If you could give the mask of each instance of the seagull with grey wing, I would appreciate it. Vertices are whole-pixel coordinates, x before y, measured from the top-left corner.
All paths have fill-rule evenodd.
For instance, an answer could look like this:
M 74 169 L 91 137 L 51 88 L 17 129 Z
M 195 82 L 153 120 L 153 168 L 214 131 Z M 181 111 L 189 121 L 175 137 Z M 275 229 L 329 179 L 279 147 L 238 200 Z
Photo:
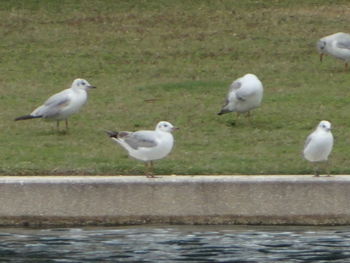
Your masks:
M 334 139 L 331 130 L 331 123 L 327 121 L 323 120 L 318 125 L 314 132 L 311 133 L 307 138 L 305 143 L 303 152 L 304 158 L 315 165 L 315 177 L 319 176 L 318 164 L 323 163 L 327 164 L 328 158 L 332 150 L 333 146 Z M 329 173 L 327 170 L 328 175 L 329 177 Z
M 138 160 L 145 162 L 146 169 L 146 173 L 147 177 L 153 177 L 153 161 L 157 160 L 162 159 L 168 155 L 171 151 L 174 144 L 174 138 L 171 132 L 179 128 L 174 127 L 171 123 L 165 121 L 161 121 L 156 125 L 155 130 L 142 130 L 134 132 L 124 131 L 106 131 L 110 138 L 117 143 L 127 150 L 130 156 Z
M 49 120 L 57 120 L 57 128 L 59 128 L 59 122 L 64 119 L 66 124 L 66 129 L 68 129 L 68 117 L 73 114 L 79 111 L 82 106 L 86 103 L 88 98 L 87 91 L 92 88 L 96 88 L 87 81 L 83 79 L 75 79 L 69 89 L 66 89 L 56 94 L 47 99 L 45 103 L 34 110 L 31 114 L 22 116 L 16 118 L 15 121 L 33 119 L 37 118 L 41 118 Z
M 350 60 L 350 34 L 340 32 L 321 38 L 317 43 L 317 48 L 320 54 L 320 60 L 322 63 L 322 59 L 325 54 L 329 55 L 342 60 L 345 62 L 345 70 L 349 69 L 348 68 L 348 64 Z
M 250 116 L 250 112 L 251 110 L 260 106 L 262 101 L 263 95 L 263 86 L 261 82 L 256 75 L 252 74 L 247 74 L 242 77 L 234 81 L 231 85 L 228 92 L 225 105 L 222 108 L 218 115 L 220 115 L 231 112 L 236 112 L 238 117 L 240 113 L 247 113 L 248 117 Z

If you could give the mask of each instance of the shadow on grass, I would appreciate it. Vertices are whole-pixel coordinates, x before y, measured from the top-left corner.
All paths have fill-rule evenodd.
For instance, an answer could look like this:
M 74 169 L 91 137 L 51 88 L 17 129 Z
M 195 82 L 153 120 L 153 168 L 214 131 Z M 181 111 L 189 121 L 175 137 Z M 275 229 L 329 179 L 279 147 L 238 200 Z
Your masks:
M 322 71 L 328 72 L 326 73 L 337 74 L 350 74 L 350 70 L 348 69 L 347 71 L 344 67 L 344 64 L 343 66 L 333 67 L 324 67 L 323 66 Z
M 243 118 L 236 119 L 238 118 L 231 119 L 233 118 L 229 118 L 225 120 L 224 119 L 225 126 L 235 128 L 241 128 L 239 127 L 246 128 L 244 127 L 260 129 L 269 130 L 272 128 L 270 124 L 272 123 L 267 119 L 262 119 L 258 118 L 250 117 L 252 119 L 250 119 L 243 117 Z M 273 129 L 278 129 L 282 128 L 282 126 L 274 125 Z
M 47 130 L 40 130 L 36 132 L 36 135 L 39 136 L 67 136 L 73 133 L 68 130 L 61 130 L 49 129 Z

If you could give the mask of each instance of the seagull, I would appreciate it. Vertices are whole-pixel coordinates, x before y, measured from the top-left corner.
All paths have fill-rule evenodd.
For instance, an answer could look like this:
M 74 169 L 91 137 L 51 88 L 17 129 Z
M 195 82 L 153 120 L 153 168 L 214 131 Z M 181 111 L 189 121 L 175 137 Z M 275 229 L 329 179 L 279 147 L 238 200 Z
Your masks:
M 311 133 L 307 138 L 304 147 L 303 154 L 305 159 L 315 164 L 324 162 L 325 163 L 327 162 L 329 154 L 331 153 L 333 146 L 333 140 L 334 142 L 333 136 L 331 132 L 331 123 L 327 121 L 323 120 L 318 125 L 314 132 Z M 319 177 L 319 172 L 316 166 L 315 169 L 315 177 Z M 329 172 L 328 175 L 329 177 Z
M 79 111 L 82 106 L 86 103 L 87 99 L 87 90 L 97 87 L 92 86 L 89 82 L 83 79 L 78 78 L 74 80 L 70 88 L 62 91 L 54 95 L 47 99 L 45 103 L 34 110 L 31 114 L 22 116 L 16 118 L 15 121 L 22 120 L 26 120 L 31 119 L 40 118 L 57 121 L 57 130 L 59 127 L 59 121 L 65 120 L 66 125 L 66 129 L 68 129 L 68 117 L 73 114 Z
M 248 117 L 250 116 L 250 112 L 251 110 L 260 106 L 262 101 L 263 95 L 263 86 L 261 82 L 256 75 L 252 74 L 247 74 L 242 77 L 237 79 L 230 85 L 228 94 L 227 96 L 225 105 L 222 108 L 218 115 L 221 115 L 230 112 L 237 112 L 237 117 L 241 113 L 247 113 Z
M 153 161 L 157 160 L 162 159 L 168 155 L 171 151 L 173 147 L 174 141 L 173 136 L 171 132 L 179 128 L 173 126 L 171 123 L 165 121 L 161 121 L 156 125 L 155 130 L 142 130 L 134 132 L 124 131 L 105 131 L 111 139 L 121 145 L 124 149 L 128 151 L 129 155 L 130 156 L 138 160 L 145 162 L 146 172 L 147 177 L 154 178 L 153 173 Z
M 321 38 L 317 43 L 317 48 L 320 54 L 320 61 L 322 62 L 323 55 L 326 54 L 330 55 L 334 57 L 345 61 L 345 70 L 349 69 L 348 68 L 348 64 L 350 60 L 350 34 L 340 32 Z

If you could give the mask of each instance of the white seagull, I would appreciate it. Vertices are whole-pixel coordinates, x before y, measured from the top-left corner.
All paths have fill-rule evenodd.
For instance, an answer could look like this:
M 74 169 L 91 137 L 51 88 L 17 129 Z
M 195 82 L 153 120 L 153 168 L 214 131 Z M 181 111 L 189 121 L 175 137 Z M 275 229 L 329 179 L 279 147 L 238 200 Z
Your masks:
M 326 54 L 342 60 L 345 62 L 345 68 L 347 71 L 348 67 L 348 63 L 350 60 L 350 34 L 340 32 L 321 38 L 317 43 L 317 48 L 320 54 L 320 61 L 322 62 L 323 55 Z
M 34 110 L 31 114 L 22 116 L 16 118 L 14 121 L 31 119 L 40 118 L 57 121 L 57 129 L 59 126 L 59 121 L 65 120 L 66 124 L 66 129 L 68 129 L 68 117 L 73 114 L 79 111 L 79 110 L 87 101 L 88 96 L 86 91 L 92 88 L 96 88 L 87 81 L 83 79 L 75 79 L 69 89 L 66 89 L 54 95 L 47 99 L 45 103 Z
M 262 101 L 263 95 L 263 86 L 261 82 L 256 75 L 252 74 L 247 74 L 242 77 L 237 79 L 230 85 L 228 94 L 227 96 L 225 105 L 222 108 L 218 115 L 221 115 L 230 112 L 237 112 L 238 117 L 240 113 L 248 113 L 248 118 L 251 110 L 260 106 Z
M 327 121 L 323 120 L 318 125 L 314 132 L 311 133 L 307 138 L 305 143 L 303 152 L 304 158 L 312 163 L 318 164 L 322 162 L 327 163 L 328 157 L 332 150 L 333 146 L 334 139 L 331 130 L 331 123 Z M 319 172 L 317 166 L 315 168 L 315 176 L 319 176 Z M 329 177 L 329 173 L 327 171 L 328 175 Z
M 174 141 L 173 136 L 171 132 L 179 128 L 174 127 L 171 123 L 165 121 L 161 121 L 156 125 L 155 130 L 143 130 L 134 132 L 124 131 L 116 132 L 118 131 L 106 131 L 110 138 L 119 144 L 128 151 L 129 155 L 130 156 L 138 160 L 145 162 L 146 169 L 146 173 L 147 177 L 153 177 L 153 161 L 161 159 L 167 156 L 171 151 L 173 147 Z

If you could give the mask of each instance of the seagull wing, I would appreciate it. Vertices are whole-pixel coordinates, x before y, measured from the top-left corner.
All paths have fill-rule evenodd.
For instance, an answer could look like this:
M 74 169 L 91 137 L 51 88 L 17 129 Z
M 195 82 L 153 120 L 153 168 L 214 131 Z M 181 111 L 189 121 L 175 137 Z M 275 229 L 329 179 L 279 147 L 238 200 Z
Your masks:
M 242 101 L 244 101 L 249 97 L 255 94 L 256 92 L 256 88 L 254 86 L 248 85 L 250 86 L 245 86 L 241 87 L 237 90 L 235 94 L 238 99 Z
M 230 85 L 229 89 L 229 93 L 232 93 L 230 92 L 235 91 L 239 89 L 242 85 L 243 84 L 239 81 L 241 80 L 237 80 L 235 81 Z
M 71 100 L 71 90 L 67 89 L 53 95 L 48 99 L 46 101 L 44 104 L 46 106 L 59 106 L 65 104 L 69 101 Z
M 151 148 L 157 146 L 157 139 L 155 134 L 154 131 L 139 131 L 135 132 L 125 132 L 125 135 L 120 139 L 123 139 L 125 143 L 127 143 L 131 148 L 136 149 L 141 148 L 139 147 Z
M 236 91 L 240 88 L 242 84 L 239 80 L 239 79 L 235 81 L 230 85 L 229 90 L 229 91 L 226 98 L 224 107 L 227 106 L 235 95 Z
M 71 101 L 70 91 L 68 90 L 63 90 L 63 91 L 56 94 L 52 96 L 41 106 L 34 110 L 34 111 L 30 114 L 35 116 L 40 115 L 44 117 L 53 117 L 60 113 L 61 110 L 65 107 L 69 105 Z
M 306 149 L 308 145 L 309 145 L 312 140 L 313 136 L 313 133 L 309 135 L 306 140 L 304 145 L 304 149 Z
M 346 39 L 338 41 L 336 45 L 337 47 L 342 49 L 346 49 L 350 50 L 350 38 L 348 39 Z

